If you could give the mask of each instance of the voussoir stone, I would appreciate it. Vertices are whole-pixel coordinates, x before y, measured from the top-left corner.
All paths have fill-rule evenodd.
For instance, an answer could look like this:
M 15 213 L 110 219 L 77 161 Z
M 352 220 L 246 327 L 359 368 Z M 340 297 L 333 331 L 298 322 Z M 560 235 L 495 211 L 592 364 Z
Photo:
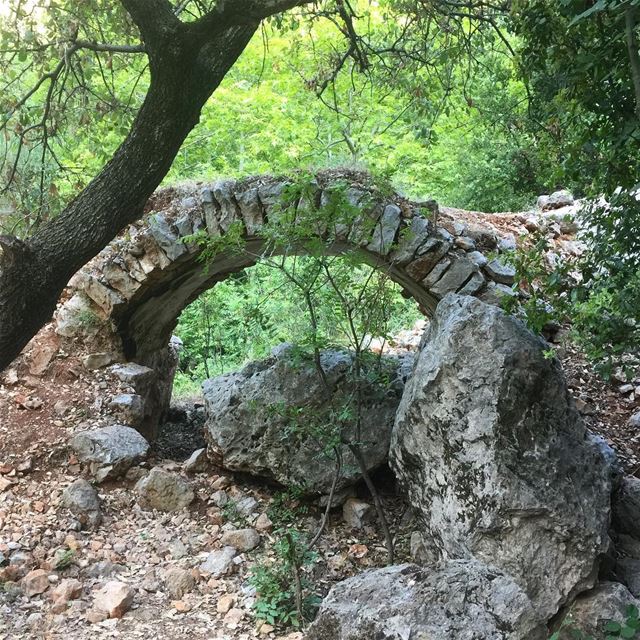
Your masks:
M 123 474 L 135 463 L 145 458 L 148 452 L 149 445 L 145 438 L 133 428 L 122 425 L 113 425 L 105 427 L 82 432 L 75 435 L 70 442 L 70 446 L 75 452 L 80 462 L 88 464 L 91 471 L 99 482 L 109 478 L 114 478 Z
M 587 432 L 571 399 L 558 361 L 545 357 L 546 343 L 527 330 L 524 325 L 495 307 L 470 297 L 449 295 L 441 301 L 430 324 L 397 414 L 389 460 L 422 522 L 424 539 L 432 544 L 434 554 L 442 558 L 475 558 L 508 572 L 528 594 L 542 618 L 550 619 L 567 600 L 594 584 L 600 557 L 607 550 L 611 483 L 611 462 Z
M 410 638 L 434 640 L 543 640 L 546 636 L 546 627 L 540 619 L 527 596 L 514 580 L 497 569 L 472 560 L 456 560 L 437 566 L 424 568 L 408 564 L 367 571 L 334 586 L 323 602 L 316 619 L 307 632 L 306 640 L 405 640 Z
M 322 456 L 316 438 L 305 436 L 302 429 L 287 439 L 282 435 L 292 430 L 291 420 L 292 410 L 301 407 L 320 415 L 329 409 L 324 385 L 312 361 L 298 356 L 291 345 L 282 345 L 274 350 L 270 358 L 249 364 L 241 371 L 223 375 L 205 382 L 203 388 L 206 414 L 205 435 L 209 444 L 209 457 L 228 469 L 273 479 L 284 485 L 297 485 L 310 494 L 327 494 L 331 486 L 335 467 L 331 458 Z M 382 359 L 383 369 L 389 377 L 390 383 L 368 385 L 364 388 L 361 447 L 367 468 L 372 471 L 387 460 L 390 433 L 404 383 L 413 359 L 411 354 L 403 358 L 386 357 Z M 334 398 L 350 397 L 354 390 L 351 374 L 353 355 L 349 352 L 327 350 L 321 353 L 321 363 L 329 384 L 336 387 Z M 350 451 L 344 446 L 342 475 L 337 487 L 338 491 L 360 479 L 361 474 Z

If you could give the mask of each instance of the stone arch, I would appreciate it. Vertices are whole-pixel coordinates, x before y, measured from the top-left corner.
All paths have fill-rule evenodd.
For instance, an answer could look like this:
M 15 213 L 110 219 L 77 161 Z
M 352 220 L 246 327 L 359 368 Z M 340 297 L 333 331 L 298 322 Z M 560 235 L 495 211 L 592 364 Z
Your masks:
M 151 424 L 168 401 L 172 373 L 166 349 L 180 312 L 201 293 L 229 275 L 256 263 L 266 243 L 259 231 L 282 210 L 283 194 L 292 181 L 286 178 L 258 177 L 244 180 L 220 180 L 210 183 L 188 183 L 160 190 L 150 199 L 145 217 L 122 234 L 72 279 L 69 286 L 72 297 L 57 313 L 58 331 L 69 336 L 77 327 L 77 317 L 89 312 L 99 316 L 102 339 L 115 360 L 132 361 L 156 371 L 156 386 L 164 389 L 151 404 L 158 405 L 147 422 Z M 355 248 L 364 262 L 382 268 L 430 316 L 440 299 L 450 292 L 479 296 L 490 301 L 497 300 L 500 287 L 507 292 L 514 273 L 496 260 L 488 260 L 486 252 L 500 250 L 500 233 L 491 223 L 457 219 L 456 210 L 440 209 L 434 202 L 414 203 L 396 193 L 380 193 L 366 174 L 329 172 L 318 174 L 313 182 L 313 207 L 322 207 L 338 184 L 347 203 L 358 212 L 349 224 L 336 225 L 326 251 L 336 255 Z M 223 251 L 205 267 L 200 259 L 202 248 L 183 240 L 202 230 L 212 237 L 224 236 L 234 226 L 241 229 L 242 251 Z M 294 203 L 298 210 L 311 205 L 301 199 Z M 324 238 L 328 235 L 326 229 L 317 233 Z

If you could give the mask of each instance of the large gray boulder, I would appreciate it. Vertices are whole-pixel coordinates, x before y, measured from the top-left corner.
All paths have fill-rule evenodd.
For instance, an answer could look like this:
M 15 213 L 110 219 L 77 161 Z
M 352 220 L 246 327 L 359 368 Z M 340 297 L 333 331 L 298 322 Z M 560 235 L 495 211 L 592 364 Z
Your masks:
M 149 445 L 145 438 L 133 428 L 122 425 L 112 425 L 106 427 L 80 432 L 71 439 L 70 446 L 75 452 L 79 461 L 88 465 L 91 472 L 99 482 L 122 475 L 135 463 L 145 458 L 149 449 Z
M 206 381 L 203 386 L 206 415 L 205 435 L 209 444 L 209 456 L 226 468 L 276 480 L 285 485 L 296 485 L 311 494 L 325 494 L 329 492 L 335 468 L 326 439 L 321 433 L 323 427 L 338 424 L 337 408 L 343 406 L 347 399 L 355 397 L 355 386 L 351 374 L 353 355 L 348 352 L 328 350 L 321 353 L 321 363 L 329 386 L 335 389 L 331 405 L 321 378 L 311 359 L 304 357 L 291 345 L 283 345 L 274 349 L 272 356 L 262 361 L 249 364 L 242 370 Z M 361 446 L 367 469 L 372 470 L 383 464 L 387 458 L 392 426 L 406 377 L 410 370 L 413 353 L 403 358 L 385 357 L 381 362 L 383 381 L 364 385 Z M 343 447 L 342 475 L 338 485 L 339 490 L 358 480 L 361 475 L 355 460 L 347 448 Z M 353 427 L 345 429 L 344 436 L 353 439 Z M 367 373 L 372 373 L 375 365 L 367 367 Z
M 307 632 L 306 640 L 449 640 L 543 640 L 546 636 L 546 627 L 536 613 L 528 597 L 513 579 L 494 567 L 489 567 L 475 560 L 455 560 L 430 568 L 423 568 L 408 564 L 367 571 L 334 586 L 323 602 L 317 617 Z
M 544 620 L 552 617 L 569 598 L 594 585 L 600 557 L 606 551 L 611 489 L 610 468 L 600 444 L 589 437 L 571 399 L 558 361 L 545 355 L 546 344 L 515 319 L 496 308 L 471 297 L 448 295 L 439 303 L 397 413 L 389 459 L 412 504 L 421 516 L 424 538 L 437 558 L 476 558 L 501 568 L 521 585 Z

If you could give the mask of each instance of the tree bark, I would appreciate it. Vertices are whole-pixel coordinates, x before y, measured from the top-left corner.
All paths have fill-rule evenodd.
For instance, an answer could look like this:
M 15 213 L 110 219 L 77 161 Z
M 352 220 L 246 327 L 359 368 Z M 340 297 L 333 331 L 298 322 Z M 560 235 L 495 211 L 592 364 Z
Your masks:
M 172 5 L 166 0 L 121 0 L 140 30 L 150 62 L 151 78 L 149 91 L 127 137 L 101 172 L 57 218 L 43 226 L 23 243 L 14 238 L 0 238 L 0 371 L 10 363 L 44 324 L 49 321 L 62 291 L 73 274 L 100 251 L 123 229 L 142 215 L 145 203 L 167 173 L 184 140 L 197 123 L 203 106 L 247 45 L 264 17 L 296 5 L 304 4 L 305 0 L 243 0 L 251 9 L 250 14 L 239 19 L 234 3 L 218 3 L 214 12 L 197 22 L 183 23 L 172 13 Z M 228 15 L 224 11 L 225 4 L 229 4 Z
M 636 36 L 637 18 L 637 7 L 633 6 L 628 6 L 625 10 L 625 31 L 631 70 L 631 75 L 634 89 L 636 118 L 640 119 L 640 58 L 638 41 Z

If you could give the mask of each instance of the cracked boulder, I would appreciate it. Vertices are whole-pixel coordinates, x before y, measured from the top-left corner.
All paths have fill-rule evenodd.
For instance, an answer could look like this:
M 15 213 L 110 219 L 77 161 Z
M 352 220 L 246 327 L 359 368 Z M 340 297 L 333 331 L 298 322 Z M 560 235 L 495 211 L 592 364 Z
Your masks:
M 331 401 L 312 359 L 302 355 L 292 345 L 282 345 L 274 349 L 272 356 L 262 361 L 251 363 L 241 370 L 206 381 L 203 386 L 206 415 L 205 434 L 209 444 L 209 457 L 226 468 L 274 480 L 286 486 L 296 485 L 310 494 L 329 494 L 335 466 L 331 457 L 324 452 L 316 431 L 324 425 L 335 423 L 337 409 L 347 406 L 348 399 L 355 396 L 352 370 L 353 356 L 350 352 L 328 350 L 321 353 L 321 364 L 329 387 L 335 389 Z M 373 470 L 386 463 L 392 426 L 404 384 L 413 360 L 413 353 L 402 358 L 386 357 L 381 360 L 378 382 L 364 384 L 361 448 L 367 470 Z M 359 480 L 361 475 L 355 460 L 347 448 L 343 447 L 342 475 L 336 488 L 340 490 Z M 367 367 L 366 375 L 373 375 L 376 365 L 373 361 Z M 346 427 L 347 437 L 354 437 L 349 431 L 353 427 Z
M 528 597 L 513 579 L 497 569 L 473 560 L 454 560 L 441 565 L 427 568 L 407 564 L 366 571 L 334 586 L 323 602 L 316 619 L 307 632 L 306 640 L 408 640 L 412 639 L 441 640 L 543 640 L 547 637 L 546 628 L 536 613 Z
M 607 549 L 611 483 L 611 467 L 601 445 L 588 435 L 571 398 L 558 361 L 545 356 L 547 345 L 511 316 L 476 299 L 452 294 L 441 300 L 426 335 L 396 417 L 389 462 L 421 519 L 423 537 L 435 558 L 476 558 L 511 575 L 529 596 L 542 619 L 549 619 L 568 600 L 594 584 L 600 559 Z

